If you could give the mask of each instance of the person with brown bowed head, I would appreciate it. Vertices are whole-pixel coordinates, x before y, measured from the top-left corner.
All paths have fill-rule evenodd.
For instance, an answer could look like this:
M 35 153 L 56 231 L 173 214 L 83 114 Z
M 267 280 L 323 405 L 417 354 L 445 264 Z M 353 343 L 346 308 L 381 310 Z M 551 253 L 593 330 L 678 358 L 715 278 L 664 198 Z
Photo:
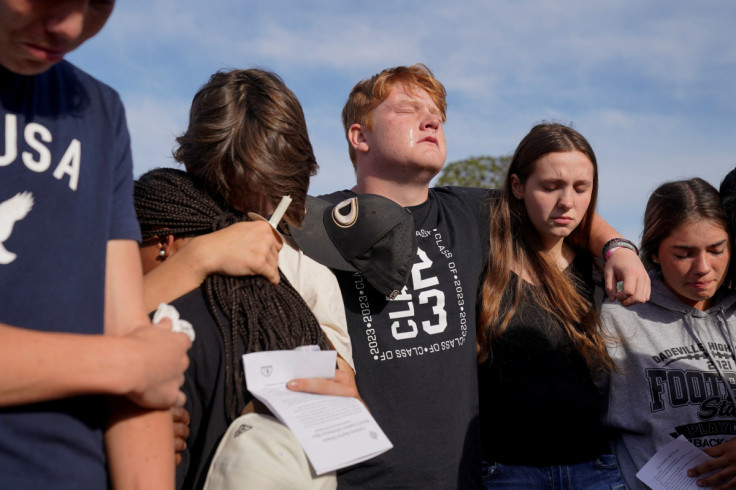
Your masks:
M 257 69 L 219 71 L 211 76 L 193 98 L 188 129 L 177 140 L 179 145 L 174 154 L 187 170 L 162 168 L 147 172 L 135 182 L 135 204 L 144 240 L 140 250 L 146 276 L 146 299 L 151 309 L 163 299 L 176 307 L 182 317 L 192 323 L 197 336 L 184 386 L 190 429 L 177 471 L 178 488 L 229 488 L 225 481 L 248 488 L 335 488 L 335 474 L 315 476 L 294 436 L 264 409 L 247 390 L 242 363 L 242 354 L 268 350 L 288 350 L 309 344 L 338 351 L 335 379 L 298 380 L 295 387 L 315 392 L 356 396 L 349 340 L 339 287 L 331 271 L 301 253 L 288 235 L 283 235 L 253 215 L 270 216 L 284 195 L 292 199 L 282 221 L 297 227 L 304 218 L 305 200 L 310 178 L 317 168 L 302 109 L 295 95 L 275 73 Z M 238 263 L 224 262 L 230 274 L 210 273 L 201 281 L 184 264 L 204 246 L 214 256 L 228 249 L 241 255 Z M 214 455 L 235 444 L 235 458 L 221 465 Z M 222 439 L 229 427 L 254 427 L 234 440 Z M 269 450 L 261 450 L 261 433 L 267 434 Z M 272 457 L 283 452 L 294 455 L 295 465 L 291 459 Z M 157 289 L 153 283 L 169 285 L 168 289 Z M 232 268 L 246 266 L 237 273 Z

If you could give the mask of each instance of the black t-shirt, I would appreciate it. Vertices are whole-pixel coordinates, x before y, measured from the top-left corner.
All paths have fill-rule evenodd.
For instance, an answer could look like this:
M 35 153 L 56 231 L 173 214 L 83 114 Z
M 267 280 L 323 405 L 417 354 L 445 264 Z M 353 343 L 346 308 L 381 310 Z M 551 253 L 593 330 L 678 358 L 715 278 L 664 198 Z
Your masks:
M 609 451 L 600 418 L 601 407 L 598 393 L 585 361 L 571 343 L 562 326 L 532 298 L 530 294 L 522 295 L 519 306 L 506 331 L 493 342 L 489 360 L 479 366 L 479 387 L 483 457 L 485 461 L 519 465 L 540 466 L 577 463 L 591 460 Z M 572 272 L 583 281 L 592 301 L 591 261 L 581 257 L 573 261 Z M 514 290 L 518 276 L 512 272 L 507 292 Z M 504 302 L 511 302 L 511 294 L 504 294 Z
M 181 317 L 192 323 L 197 337 L 189 352 L 190 365 L 186 373 L 185 382 L 182 388 L 187 397 L 185 407 L 190 415 L 190 436 L 187 440 L 187 448 L 182 454 L 182 461 L 176 468 L 177 488 L 185 489 L 202 488 L 213 456 L 221 439 L 229 425 L 226 406 L 225 348 L 222 335 L 216 322 L 209 310 L 202 286 L 170 303 L 178 310 Z M 231 328 L 224 315 L 220 314 L 228 336 L 232 335 Z M 249 391 L 243 390 L 246 404 L 253 398 Z M 241 347 L 241 355 L 246 352 Z
M 487 228 L 488 190 L 457 188 L 432 188 L 426 202 L 410 209 L 414 218 L 418 251 L 408 284 L 393 301 L 373 289 L 359 273 L 335 271 L 342 290 L 356 369 L 356 379 L 359 391 L 375 418 L 393 444 L 393 449 L 377 457 L 338 473 L 339 488 L 470 488 L 479 486 L 480 453 L 478 427 L 477 370 L 475 342 L 475 299 L 478 282 L 487 248 Z M 355 195 L 347 190 L 321 197 L 335 203 Z

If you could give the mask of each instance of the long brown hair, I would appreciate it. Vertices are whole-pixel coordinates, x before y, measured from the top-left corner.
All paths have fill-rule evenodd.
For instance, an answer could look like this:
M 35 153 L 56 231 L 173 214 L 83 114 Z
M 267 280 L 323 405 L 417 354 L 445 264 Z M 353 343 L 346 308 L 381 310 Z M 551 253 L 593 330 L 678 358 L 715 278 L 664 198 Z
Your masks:
M 562 270 L 542 252 L 541 240 L 527 213 L 524 202 L 515 198 L 512 192 L 511 176 L 516 174 L 523 185 L 535 169 L 536 162 L 544 155 L 554 152 L 580 151 L 588 157 L 594 169 L 591 199 L 585 215 L 578 226 L 564 241 L 577 254 L 587 254 L 592 220 L 597 200 L 598 175 L 596 157 L 590 145 L 580 133 L 565 125 L 553 123 L 535 125 L 520 143 L 513 156 L 506 176 L 502 196 L 491 203 L 490 216 L 490 254 L 481 291 L 482 303 L 478 318 L 477 336 L 479 345 L 479 362 L 484 362 L 490 355 L 493 341 L 503 334 L 517 310 L 522 294 L 532 294 L 540 305 L 559 322 L 577 350 L 582 355 L 592 372 L 613 369 L 613 363 L 606 350 L 603 336 L 600 331 L 597 311 L 581 291 L 582 286 L 571 273 Z M 515 289 L 506 293 L 511 295 L 511 300 L 507 306 L 502 301 L 511 277 L 512 265 L 520 271 L 527 271 L 534 279 L 538 286 L 532 287 L 522 280 L 517 280 Z

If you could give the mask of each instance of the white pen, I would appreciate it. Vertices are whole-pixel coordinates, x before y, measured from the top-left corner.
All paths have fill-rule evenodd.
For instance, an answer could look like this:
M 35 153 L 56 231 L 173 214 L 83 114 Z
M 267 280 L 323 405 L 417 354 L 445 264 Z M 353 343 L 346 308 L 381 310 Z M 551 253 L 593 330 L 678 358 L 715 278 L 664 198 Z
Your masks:
M 269 221 L 269 222 L 274 228 L 278 225 L 292 200 L 289 196 L 283 196 L 279 204 L 276 209 L 273 213 Z

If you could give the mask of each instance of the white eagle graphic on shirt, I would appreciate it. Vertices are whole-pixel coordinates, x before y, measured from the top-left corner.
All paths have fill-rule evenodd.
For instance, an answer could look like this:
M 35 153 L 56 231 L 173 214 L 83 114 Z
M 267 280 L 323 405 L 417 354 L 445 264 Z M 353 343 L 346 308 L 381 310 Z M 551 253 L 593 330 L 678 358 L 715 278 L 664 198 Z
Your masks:
M 33 206 L 34 202 L 33 195 L 29 192 L 21 192 L 1 203 L 0 204 L 0 264 L 9 264 L 18 256 L 14 253 L 9 251 L 5 248 L 4 243 L 10 236 L 16 222 L 26 217 L 26 216 Z

